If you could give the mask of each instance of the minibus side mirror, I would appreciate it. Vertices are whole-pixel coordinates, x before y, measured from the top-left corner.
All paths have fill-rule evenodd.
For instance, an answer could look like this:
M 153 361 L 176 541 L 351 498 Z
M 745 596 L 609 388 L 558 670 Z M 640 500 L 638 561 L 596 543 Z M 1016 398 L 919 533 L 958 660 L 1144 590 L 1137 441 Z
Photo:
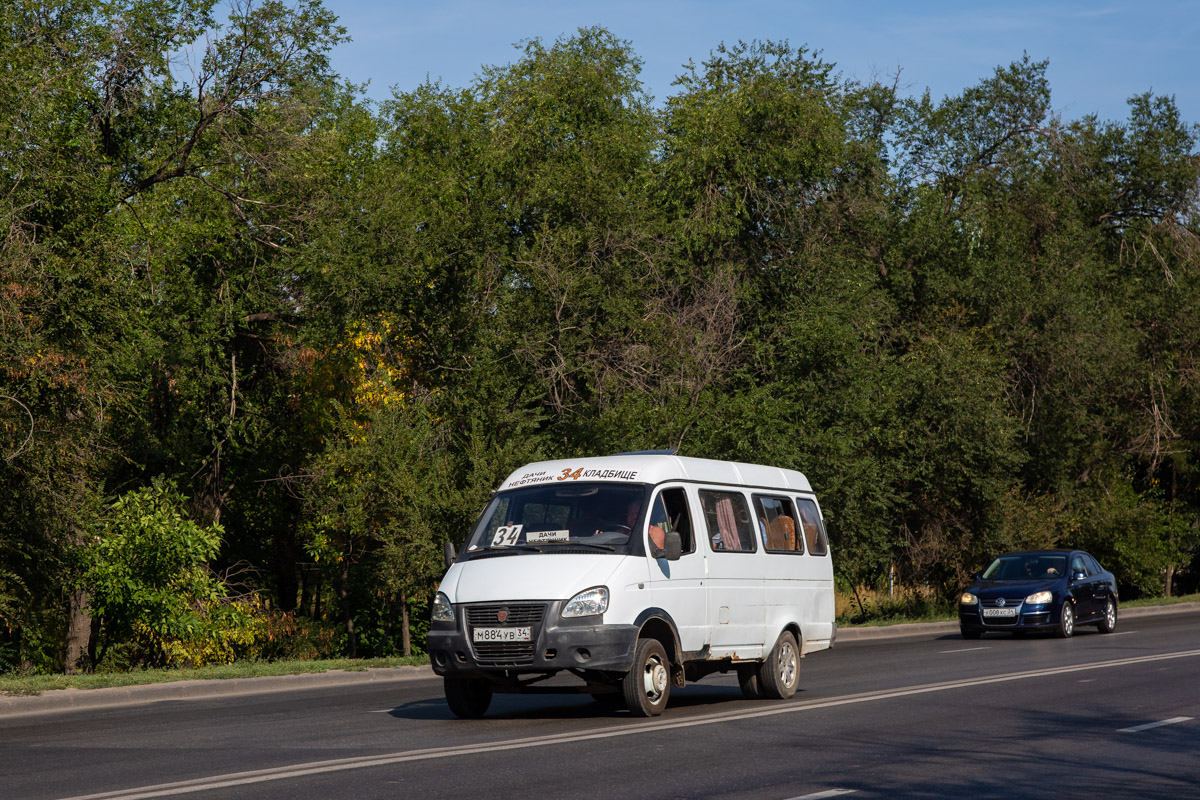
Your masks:
M 449 569 L 456 559 L 456 554 L 454 546 L 449 540 L 444 543 L 444 560 L 446 568 Z
M 682 550 L 682 543 L 679 531 L 669 531 L 665 533 L 664 548 L 664 552 L 665 558 L 669 561 L 675 561 L 680 559 Z

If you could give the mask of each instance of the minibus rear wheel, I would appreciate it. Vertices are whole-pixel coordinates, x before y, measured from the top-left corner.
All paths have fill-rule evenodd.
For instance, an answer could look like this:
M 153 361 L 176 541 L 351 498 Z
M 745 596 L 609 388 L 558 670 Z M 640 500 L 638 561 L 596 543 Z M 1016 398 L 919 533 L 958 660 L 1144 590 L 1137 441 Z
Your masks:
M 759 664 L 754 662 L 746 662 L 737 664 L 736 669 L 740 687 L 745 697 L 751 699 L 760 699 L 762 695 L 759 683 Z
M 795 636 L 789 631 L 784 631 L 778 639 L 768 657 L 762 664 L 759 671 L 759 683 L 763 696 L 769 699 L 787 699 L 793 697 L 798 686 L 799 650 Z
M 621 683 L 627 707 L 634 716 L 644 717 L 657 716 L 665 709 L 670 691 L 670 663 L 663 646 L 658 640 L 646 638 L 638 641 L 633 666 Z
M 493 694 L 490 683 L 484 678 L 460 678 L 444 677 L 444 689 L 447 702 L 452 712 L 459 718 L 474 719 L 482 717 L 490 705 Z

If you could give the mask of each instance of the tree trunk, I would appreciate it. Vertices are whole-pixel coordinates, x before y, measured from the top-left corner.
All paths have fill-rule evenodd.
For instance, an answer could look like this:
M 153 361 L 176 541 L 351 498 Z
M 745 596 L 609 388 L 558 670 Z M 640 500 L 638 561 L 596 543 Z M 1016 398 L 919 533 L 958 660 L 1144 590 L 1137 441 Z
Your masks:
M 347 635 L 348 657 L 352 659 L 356 658 L 356 636 L 349 595 L 349 568 L 350 560 L 347 556 L 343 561 L 339 581 L 339 598 Z
M 92 620 L 88 609 L 89 597 L 87 589 L 77 588 L 71 592 L 69 599 L 69 610 L 68 627 L 65 650 L 64 667 L 65 674 L 72 675 L 82 671 L 91 671 L 88 657 L 92 635 Z
M 276 529 L 273 538 L 274 573 L 276 579 L 277 595 L 276 600 L 280 611 L 287 613 L 296 610 L 301 592 L 301 578 L 298 567 L 303 555 L 295 543 L 294 530 L 290 524 Z
M 1164 580 L 1164 596 L 1168 598 L 1172 597 L 1172 587 L 1175 571 L 1175 565 L 1171 563 L 1166 566 Z M 1176 493 L 1176 471 L 1172 467 L 1170 494 L 1170 507 L 1169 512 L 1171 516 L 1171 521 L 1174 521 Z M 1174 528 L 1172 526 L 1168 528 L 1168 551 L 1173 553 L 1175 544 L 1174 537 Z
M 400 596 L 401 616 L 401 624 L 402 646 L 403 655 L 407 657 L 412 655 L 411 645 L 410 630 L 409 608 L 405 593 L 401 592 Z

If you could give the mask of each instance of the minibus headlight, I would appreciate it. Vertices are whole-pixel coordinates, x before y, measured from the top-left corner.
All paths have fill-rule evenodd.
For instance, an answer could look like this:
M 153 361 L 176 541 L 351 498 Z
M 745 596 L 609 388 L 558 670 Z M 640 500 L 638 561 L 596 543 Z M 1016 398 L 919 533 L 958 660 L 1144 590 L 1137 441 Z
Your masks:
M 969 592 L 965 592 L 960 596 L 959 603 L 962 605 L 976 605 L 978 601 L 977 597 L 973 594 Z
M 439 591 L 436 595 L 432 609 L 432 620 L 435 622 L 453 622 L 455 619 L 454 610 L 448 598 L 444 593 Z
M 605 612 L 608 608 L 609 594 L 607 587 L 600 586 L 591 588 L 580 592 L 573 597 L 566 603 L 562 612 L 562 617 L 567 618 L 597 615 Z
M 1053 596 L 1050 591 L 1041 591 L 1031 594 L 1026 597 L 1024 602 L 1031 605 L 1036 604 L 1044 604 L 1052 602 Z

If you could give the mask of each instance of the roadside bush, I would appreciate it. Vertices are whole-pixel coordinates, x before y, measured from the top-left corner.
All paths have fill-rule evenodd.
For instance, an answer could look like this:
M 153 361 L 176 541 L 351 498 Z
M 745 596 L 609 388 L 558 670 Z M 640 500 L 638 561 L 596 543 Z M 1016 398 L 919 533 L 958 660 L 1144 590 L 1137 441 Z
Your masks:
M 887 588 L 858 587 L 850 588 L 839 584 L 835 590 L 835 617 L 838 625 L 865 624 L 875 622 L 916 622 L 936 620 L 953 616 L 955 609 L 954 603 L 935 587 L 895 585 L 890 592 Z
M 171 666 L 194 667 L 212 663 L 230 663 L 239 649 L 253 642 L 253 602 L 231 600 L 226 586 L 207 566 L 220 547 L 223 531 L 219 524 L 204 526 L 190 519 L 186 511 L 187 499 L 169 482 L 156 478 L 151 485 L 126 493 L 111 507 L 111 514 L 89 552 L 85 581 L 91 592 L 91 609 L 100 632 L 93 668 L 109 655 L 113 645 L 124 643 L 122 658 L 132 666 Z
M 259 661 L 310 660 L 342 657 L 344 644 L 340 637 L 339 626 L 301 616 L 295 613 L 260 608 L 255 616 L 253 641 L 244 650 L 240 658 Z

